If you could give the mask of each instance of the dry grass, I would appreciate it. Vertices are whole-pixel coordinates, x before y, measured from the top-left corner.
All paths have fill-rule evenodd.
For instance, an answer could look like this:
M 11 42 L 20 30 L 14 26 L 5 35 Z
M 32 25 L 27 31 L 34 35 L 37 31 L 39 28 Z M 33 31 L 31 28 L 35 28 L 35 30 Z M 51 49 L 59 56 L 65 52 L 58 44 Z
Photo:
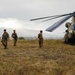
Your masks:
M 39 47 L 38 49 L 38 41 L 36 40 L 19 40 L 16 47 L 15 47 L 11 44 L 13 44 L 13 42 L 11 39 L 8 44 L 8 48 L 7 50 L 3 49 L 3 47 L 1 43 L 0 44 L 0 75 L 75 75 L 75 46 L 68 45 L 63 43 L 63 40 L 44 40 L 44 47 L 40 49 Z

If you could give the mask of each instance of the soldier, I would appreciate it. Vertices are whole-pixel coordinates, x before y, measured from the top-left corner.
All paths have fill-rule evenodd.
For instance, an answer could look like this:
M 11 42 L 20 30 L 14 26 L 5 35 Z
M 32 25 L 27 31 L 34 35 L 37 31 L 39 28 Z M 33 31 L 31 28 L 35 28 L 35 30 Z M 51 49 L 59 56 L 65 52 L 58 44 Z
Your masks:
M 65 36 L 64 37 L 65 41 L 63 42 L 68 43 L 69 42 L 69 38 L 71 38 L 70 28 L 71 24 L 70 22 L 67 22 L 65 25 L 67 29 L 65 32 L 66 32 Z
M 39 43 L 39 48 L 43 47 L 43 38 L 42 31 L 43 33 L 42 29 L 38 35 Z
M 1 41 L 4 47 L 4 49 L 7 49 L 7 44 L 9 37 L 9 35 L 6 31 L 6 29 L 4 29 L 4 32 L 2 36 L 2 41 Z
M 13 35 L 11 35 L 14 41 L 14 44 L 12 45 L 16 46 L 17 40 L 18 39 L 17 34 L 15 30 L 14 29 L 12 34 Z

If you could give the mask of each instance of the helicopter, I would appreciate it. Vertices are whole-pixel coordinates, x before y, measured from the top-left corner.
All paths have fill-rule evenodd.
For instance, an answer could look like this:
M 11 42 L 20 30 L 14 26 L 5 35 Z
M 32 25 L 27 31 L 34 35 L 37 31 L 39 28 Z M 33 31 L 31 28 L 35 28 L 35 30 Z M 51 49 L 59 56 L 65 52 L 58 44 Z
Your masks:
M 51 32 L 53 31 L 60 26 L 66 21 L 70 18 L 72 17 L 72 22 L 70 23 L 71 22 L 67 22 L 65 25 L 67 29 L 65 32 L 67 33 L 64 35 L 64 43 L 69 44 L 73 44 L 71 45 L 75 44 L 75 12 L 71 13 L 59 15 L 50 16 L 37 18 L 31 19 L 30 20 L 30 21 L 43 20 L 45 21 L 43 22 L 51 20 L 58 18 L 63 17 L 63 18 L 56 22 L 51 26 L 46 29 L 46 31 Z

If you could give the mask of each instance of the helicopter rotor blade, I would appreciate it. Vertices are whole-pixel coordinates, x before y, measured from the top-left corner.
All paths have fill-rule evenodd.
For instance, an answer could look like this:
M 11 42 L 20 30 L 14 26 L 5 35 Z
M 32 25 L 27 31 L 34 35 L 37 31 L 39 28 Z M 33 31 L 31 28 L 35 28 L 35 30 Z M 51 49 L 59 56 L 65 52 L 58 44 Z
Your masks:
M 49 19 L 41 21 L 44 22 L 51 20 L 58 18 L 65 16 L 68 16 L 66 15 L 62 15 L 54 17 L 53 17 Z
M 57 28 L 67 20 L 74 15 L 72 14 L 70 15 L 68 15 L 61 19 L 57 22 L 53 24 L 53 25 L 46 29 L 46 31 L 47 31 L 51 32 Z
M 43 17 L 32 19 L 29 20 L 32 21 L 44 19 L 50 18 L 59 17 L 70 15 L 71 13 L 68 14 L 58 15 L 51 16 Z

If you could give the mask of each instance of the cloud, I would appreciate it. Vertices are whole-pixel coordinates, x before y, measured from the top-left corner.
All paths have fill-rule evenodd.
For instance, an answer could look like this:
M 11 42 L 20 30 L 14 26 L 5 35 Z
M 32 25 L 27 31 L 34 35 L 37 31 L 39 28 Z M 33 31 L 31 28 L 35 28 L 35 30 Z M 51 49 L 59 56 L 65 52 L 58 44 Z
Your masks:
M 51 23 L 50 21 L 50 24 L 45 23 L 47 22 L 42 22 L 38 23 L 33 21 L 34 22 L 30 21 L 25 21 L 13 18 L 8 18 L 6 19 L 0 19 L 0 27 L 12 28 L 17 29 L 23 29 L 36 30 L 40 31 L 41 30 L 45 31 L 45 30 L 53 24 L 53 22 Z M 60 34 L 64 32 L 65 32 L 65 28 L 66 30 L 65 25 L 64 23 L 63 25 L 62 25 L 51 33 L 56 34 L 54 33 L 58 34 L 59 33 Z M 49 33 L 50 33 L 50 32 L 49 31 Z
M 33 22 L 30 22 L 30 19 L 33 18 L 41 17 L 46 16 L 59 15 L 64 14 L 71 13 L 75 11 L 75 0 L 0 0 L 0 27 L 6 27 L 4 26 L 9 24 L 12 25 L 9 23 L 13 22 L 15 22 L 11 24 L 13 24 L 17 26 L 16 27 L 29 29 L 42 30 L 40 29 L 44 30 L 46 29 L 60 19 L 57 20 L 57 19 L 46 22 L 37 21 Z M 65 27 L 65 23 L 62 25 L 52 33 L 56 33 L 56 34 L 60 32 L 64 32 L 66 28 Z M 11 26 L 14 27 L 13 25 Z M 12 22 L 9 22 L 10 21 Z
M 73 0 L 70 1 L 66 0 L 61 0 L 63 1 L 57 0 L 12 0 L 14 1 L 8 0 L 0 0 L 0 14 L 1 12 L 0 16 L 3 18 L 15 18 L 23 20 L 29 20 L 30 18 L 39 17 L 51 15 L 61 14 L 65 13 L 72 12 L 74 11 L 75 3 L 74 5 L 75 1 Z
M 16 19 L 12 18 L 9 18 L 5 19 L 0 19 L 0 27 L 15 28 L 24 29 L 30 29 L 33 30 L 31 29 L 36 30 L 45 30 L 47 28 L 45 23 L 39 23 L 26 21 Z

